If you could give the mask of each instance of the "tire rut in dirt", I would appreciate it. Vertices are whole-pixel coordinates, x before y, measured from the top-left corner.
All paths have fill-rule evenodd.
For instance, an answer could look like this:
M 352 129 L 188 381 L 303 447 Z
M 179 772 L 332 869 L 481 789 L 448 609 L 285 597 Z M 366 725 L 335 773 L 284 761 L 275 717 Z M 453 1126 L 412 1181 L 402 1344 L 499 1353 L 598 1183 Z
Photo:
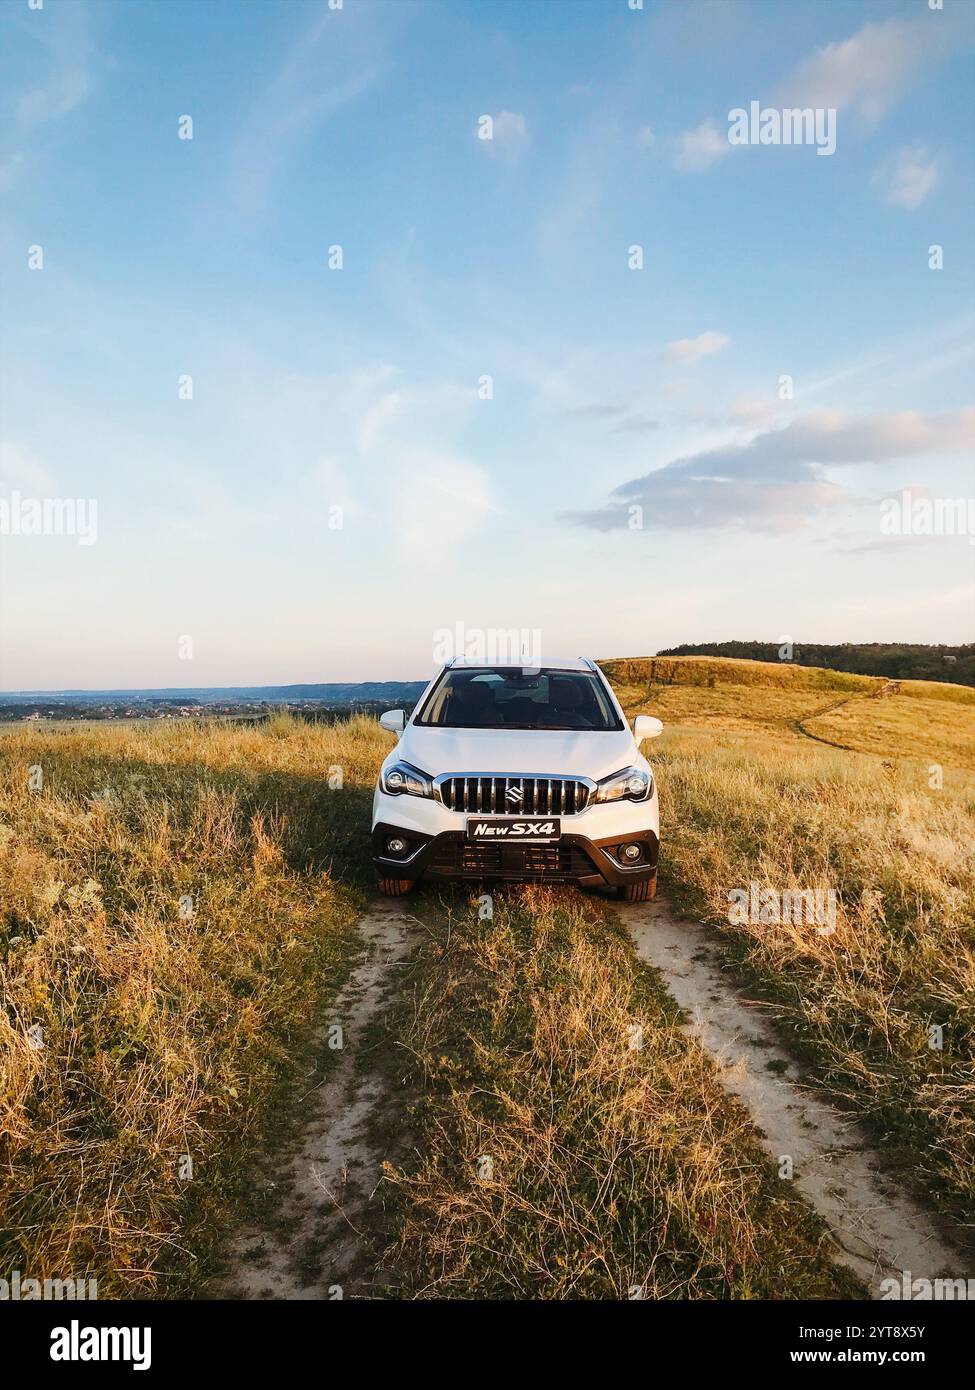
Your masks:
M 321 1300 L 337 1298 L 367 1298 L 378 1292 L 373 1281 L 373 1256 L 369 1237 L 370 1205 L 380 1178 L 383 1158 L 370 1139 L 370 1126 L 387 1098 L 383 1070 L 360 1057 L 362 1037 L 386 998 L 395 968 L 410 953 L 413 923 L 403 903 L 380 901 L 369 907 L 358 924 L 367 952 L 328 1011 L 316 1045 L 327 1048 L 329 1026 L 339 1023 L 343 1030 L 343 1045 L 324 1081 L 305 1097 L 307 1112 L 297 1150 L 282 1157 L 280 1169 L 266 1178 L 280 1195 L 266 1225 L 251 1224 L 236 1235 L 228 1253 L 226 1274 L 209 1290 L 211 1298 Z
M 721 952 L 708 928 L 679 916 L 665 898 L 652 903 L 619 908 L 641 959 L 659 969 L 673 997 L 690 1018 L 687 1028 L 717 1060 L 723 1085 L 747 1106 L 769 1152 L 778 1161 L 791 1157 L 795 1182 L 826 1223 L 836 1248 L 836 1257 L 861 1276 L 875 1298 L 881 1296 L 881 1281 L 909 1272 L 914 1279 L 965 1275 L 969 1261 L 936 1226 L 936 1218 L 885 1174 L 881 1157 L 855 1119 L 826 1103 L 802 1081 L 800 1063 L 777 1042 L 773 1025 L 761 1006 L 744 998 L 721 967 Z

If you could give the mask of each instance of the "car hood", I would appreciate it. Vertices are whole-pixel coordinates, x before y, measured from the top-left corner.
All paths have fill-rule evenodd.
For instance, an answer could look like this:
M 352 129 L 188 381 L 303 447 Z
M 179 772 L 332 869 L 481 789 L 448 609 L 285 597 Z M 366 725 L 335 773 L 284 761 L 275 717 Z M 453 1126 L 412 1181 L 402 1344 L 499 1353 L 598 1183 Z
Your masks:
M 492 728 L 470 729 L 409 726 L 394 750 L 394 756 L 406 760 L 432 776 L 455 773 L 570 775 L 585 776 L 597 780 L 637 761 L 639 757 L 630 731 L 545 731 Z

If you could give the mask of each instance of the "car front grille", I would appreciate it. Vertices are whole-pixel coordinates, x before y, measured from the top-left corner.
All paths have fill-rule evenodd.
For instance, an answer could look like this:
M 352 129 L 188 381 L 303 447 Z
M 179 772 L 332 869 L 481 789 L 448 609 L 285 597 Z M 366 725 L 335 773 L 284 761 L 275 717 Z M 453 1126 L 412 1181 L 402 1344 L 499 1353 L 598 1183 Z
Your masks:
M 548 845 L 518 846 L 466 841 L 462 835 L 445 835 L 438 837 L 426 869 L 434 876 L 457 877 L 494 877 L 518 880 L 544 879 L 550 881 L 578 879 L 596 872 L 593 863 L 581 849 L 564 841 Z
M 534 815 L 555 815 L 566 816 L 578 814 L 586 808 L 594 791 L 593 784 L 582 778 L 475 774 L 437 777 L 435 784 L 440 800 L 449 810 L 480 814 Z

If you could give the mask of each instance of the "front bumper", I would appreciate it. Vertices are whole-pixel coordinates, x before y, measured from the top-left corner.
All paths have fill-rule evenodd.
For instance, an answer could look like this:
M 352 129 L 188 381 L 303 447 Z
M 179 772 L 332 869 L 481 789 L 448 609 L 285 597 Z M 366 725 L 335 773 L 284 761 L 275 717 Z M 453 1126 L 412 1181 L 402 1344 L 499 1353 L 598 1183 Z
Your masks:
M 658 833 L 652 829 L 639 829 L 595 839 L 565 827 L 559 841 L 549 844 L 518 844 L 467 840 L 464 830 L 452 829 L 432 834 L 382 820 L 375 825 L 372 836 L 374 862 L 379 876 L 404 880 L 544 882 L 571 883 L 586 887 L 606 884 L 616 887 L 648 881 L 656 872 L 659 847 Z M 642 854 L 637 864 L 624 866 L 614 854 L 620 843 L 640 843 Z M 408 849 L 400 856 L 390 856 L 386 844 L 392 835 L 406 840 Z

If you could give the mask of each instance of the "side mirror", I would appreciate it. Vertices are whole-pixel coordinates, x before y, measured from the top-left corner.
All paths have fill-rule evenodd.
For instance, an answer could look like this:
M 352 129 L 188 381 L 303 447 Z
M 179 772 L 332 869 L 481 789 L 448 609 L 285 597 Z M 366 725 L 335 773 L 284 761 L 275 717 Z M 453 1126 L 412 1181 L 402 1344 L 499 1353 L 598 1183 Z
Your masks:
M 395 710 L 384 712 L 380 717 L 379 722 L 381 727 L 386 730 L 397 734 L 401 734 L 405 728 L 406 720 L 404 709 Z
M 636 743 L 640 745 L 644 740 L 658 737 L 663 732 L 663 722 L 654 716 L 638 715 L 633 722 L 633 730 Z

